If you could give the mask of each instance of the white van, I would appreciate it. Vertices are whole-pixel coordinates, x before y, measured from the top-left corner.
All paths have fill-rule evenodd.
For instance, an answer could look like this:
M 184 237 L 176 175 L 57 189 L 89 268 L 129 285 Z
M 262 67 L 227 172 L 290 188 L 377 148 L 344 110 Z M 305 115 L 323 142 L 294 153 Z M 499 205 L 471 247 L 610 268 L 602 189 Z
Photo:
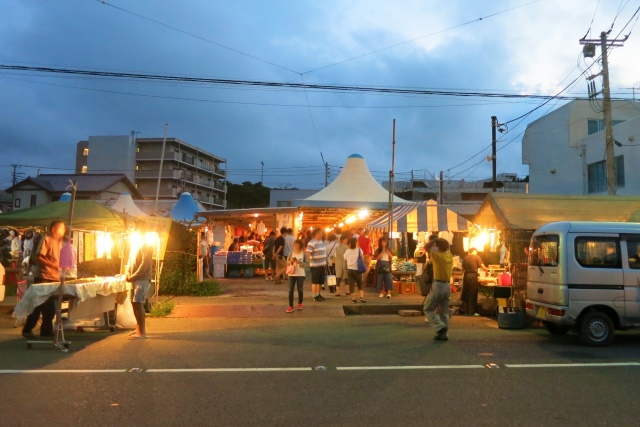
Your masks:
M 603 346 L 611 342 L 615 329 L 626 330 L 640 325 L 640 223 L 574 222 L 554 222 L 540 227 L 532 236 L 529 252 L 526 311 L 531 316 L 542 320 L 546 329 L 553 334 L 564 334 L 573 328 L 586 345 Z

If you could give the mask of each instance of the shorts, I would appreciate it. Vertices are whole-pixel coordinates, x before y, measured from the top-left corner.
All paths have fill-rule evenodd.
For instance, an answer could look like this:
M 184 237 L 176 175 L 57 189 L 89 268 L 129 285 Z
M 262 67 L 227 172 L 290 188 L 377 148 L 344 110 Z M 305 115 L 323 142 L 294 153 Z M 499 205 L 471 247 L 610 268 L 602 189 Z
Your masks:
M 150 288 L 150 280 L 141 280 L 132 283 L 131 296 L 131 301 L 135 303 L 144 303 L 147 298 L 147 294 Z
M 265 258 L 264 261 L 264 268 L 267 269 L 276 269 L 276 260 L 273 258 Z
M 348 271 L 347 266 L 345 262 L 344 262 L 340 264 L 336 264 L 336 277 L 342 279 L 348 279 Z
M 326 266 L 319 266 L 315 267 L 311 267 L 310 269 L 311 273 L 311 283 L 314 285 L 323 285 L 325 281 L 325 272 Z

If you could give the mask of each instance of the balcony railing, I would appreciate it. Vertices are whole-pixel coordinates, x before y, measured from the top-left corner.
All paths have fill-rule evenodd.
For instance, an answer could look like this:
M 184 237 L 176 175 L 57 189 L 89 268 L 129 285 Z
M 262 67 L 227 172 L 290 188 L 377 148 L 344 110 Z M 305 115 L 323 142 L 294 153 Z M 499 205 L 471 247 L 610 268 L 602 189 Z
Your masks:
M 136 170 L 135 175 L 136 179 L 157 179 L 160 171 L 154 170 Z M 163 170 L 161 178 L 164 179 L 180 179 L 180 170 Z

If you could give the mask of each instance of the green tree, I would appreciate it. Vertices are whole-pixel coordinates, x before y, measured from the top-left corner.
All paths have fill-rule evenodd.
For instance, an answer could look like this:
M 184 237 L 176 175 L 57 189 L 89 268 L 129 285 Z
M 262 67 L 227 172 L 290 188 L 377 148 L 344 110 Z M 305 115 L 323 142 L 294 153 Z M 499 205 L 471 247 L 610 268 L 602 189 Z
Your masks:
M 232 209 L 255 208 L 268 207 L 270 198 L 270 188 L 265 186 L 260 182 L 254 183 L 246 181 L 241 184 L 228 183 L 227 190 L 227 208 Z

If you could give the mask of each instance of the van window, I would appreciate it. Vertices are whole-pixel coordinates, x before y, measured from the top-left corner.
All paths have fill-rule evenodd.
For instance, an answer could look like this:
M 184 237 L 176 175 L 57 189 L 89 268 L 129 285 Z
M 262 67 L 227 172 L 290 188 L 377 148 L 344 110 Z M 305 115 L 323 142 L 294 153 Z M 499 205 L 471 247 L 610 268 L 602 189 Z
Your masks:
M 559 235 L 539 235 L 532 238 L 530 251 L 529 252 L 529 264 L 539 266 L 558 266 L 559 242 Z
M 575 241 L 575 249 L 576 259 L 581 266 L 591 268 L 621 268 L 621 260 L 619 247 L 619 240 L 615 238 L 577 237 Z
M 632 269 L 640 269 L 640 237 L 636 237 L 632 238 L 628 238 L 627 241 L 628 254 L 629 266 Z

